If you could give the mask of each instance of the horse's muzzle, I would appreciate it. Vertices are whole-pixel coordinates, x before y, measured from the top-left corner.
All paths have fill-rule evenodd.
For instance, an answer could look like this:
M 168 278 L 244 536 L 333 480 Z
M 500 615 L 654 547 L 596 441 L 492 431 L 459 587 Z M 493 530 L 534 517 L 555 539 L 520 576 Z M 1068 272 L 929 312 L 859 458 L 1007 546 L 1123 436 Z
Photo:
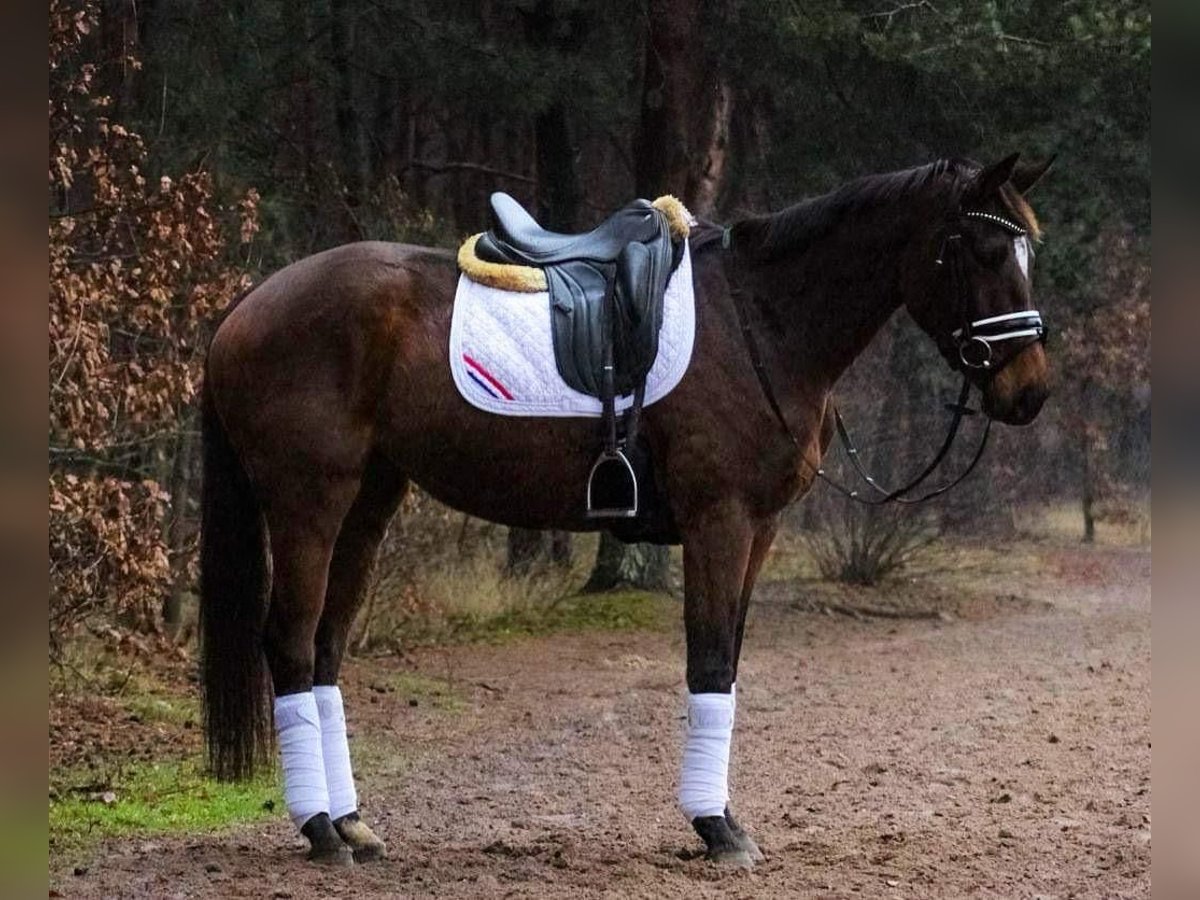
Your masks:
M 1003 368 L 995 372 L 983 387 L 983 411 L 992 419 L 1010 425 L 1025 425 L 1031 423 L 1040 412 L 1049 394 L 1049 377 L 1048 366 L 1043 346 L 1038 342 L 1025 348 Z
M 1048 389 L 1044 386 L 1038 385 L 1021 388 L 1006 409 L 1000 410 L 989 409 L 988 399 L 985 395 L 984 412 L 991 417 L 1006 424 L 1020 426 L 1029 424 L 1036 418 L 1049 394 Z

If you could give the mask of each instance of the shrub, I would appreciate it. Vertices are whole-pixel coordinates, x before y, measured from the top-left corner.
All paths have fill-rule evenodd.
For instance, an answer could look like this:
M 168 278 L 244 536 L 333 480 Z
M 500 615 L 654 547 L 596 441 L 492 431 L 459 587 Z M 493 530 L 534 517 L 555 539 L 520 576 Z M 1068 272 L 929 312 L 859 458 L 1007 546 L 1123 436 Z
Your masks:
M 810 520 L 812 524 L 805 534 L 805 541 L 822 576 L 826 579 L 871 586 L 917 560 L 941 534 L 941 525 L 932 512 L 902 505 L 867 506 L 853 502 L 828 490 L 811 500 L 818 506 Z
M 239 270 L 229 262 L 231 246 L 251 240 L 257 229 L 257 195 L 250 191 L 237 212 L 216 205 L 211 178 L 203 172 L 149 178 L 149 154 L 140 137 L 113 119 L 113 101 L 104 93 L 103 74 L 116 68 L 98 39 L 99 4 L 50 2 L 49 205 L 49 493 L 50 621 L 52 650 L 87 615 L 107 605 L 114 618 L 153 623 L 167 583 L 189 571 L 190 552 L 170 541 L 167 517 L 173 500 L 162 487 L 172 476 L 173 460 L 189 430 L 189 407 L 196 393 L 209 324 L 244 283 Z M 135 71 L 138 61 L 129 56 L 120 62 Z

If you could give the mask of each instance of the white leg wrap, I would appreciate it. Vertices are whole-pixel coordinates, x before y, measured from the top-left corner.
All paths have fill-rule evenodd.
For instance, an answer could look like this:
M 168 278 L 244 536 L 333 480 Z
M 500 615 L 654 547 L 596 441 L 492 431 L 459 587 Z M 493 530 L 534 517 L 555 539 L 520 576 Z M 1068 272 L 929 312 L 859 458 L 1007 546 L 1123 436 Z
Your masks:
M 688 724 L 678 796 L 680 808 L 689 821 L 698 817 L 723 815 L 728 801 L 728 772 L 735 706 L 734 693 L 727 694 L 709 693 L 688 695 Z
M 275 723 L 281 755 L 284 783 L 284 798 L 289 815 L 298 829 L 311 818 L 319 813 L 328 813 L 330 808 L 322 750 L 322 736 L 317 701 L 312 691 L 276 697 L 274 707 Z
M 358 805 L 348 744 L 343 699 L 338 686 L 318 686 L 313 688 L 319 712 L 325 777 L 328 790 L 331 818 L 337 819 L 357 810 Z

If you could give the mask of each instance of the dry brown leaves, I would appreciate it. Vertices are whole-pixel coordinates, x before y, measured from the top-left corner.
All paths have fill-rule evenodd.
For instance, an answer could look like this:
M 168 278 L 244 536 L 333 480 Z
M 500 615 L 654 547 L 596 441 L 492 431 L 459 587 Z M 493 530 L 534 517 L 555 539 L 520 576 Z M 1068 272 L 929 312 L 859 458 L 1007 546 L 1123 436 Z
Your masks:
M 148 153 L 141 137 L 110 117 L 111 100 L 96 93 L 98 4 L 52 0 L 50 7 L 49 201 L 50 555 L 52 640 L 104 605 L 149 614 L 172 569 L 163 533 L 171 498 L 160 488 L 198 388 L 207 334 L 218 311 L 246 284 L 233 259 L 232 248 L 250 241 L 257 231 L 258 193 L 251 191 L 230 211 L 215 202 L 211 177 L 203 171 L 148 178 Z

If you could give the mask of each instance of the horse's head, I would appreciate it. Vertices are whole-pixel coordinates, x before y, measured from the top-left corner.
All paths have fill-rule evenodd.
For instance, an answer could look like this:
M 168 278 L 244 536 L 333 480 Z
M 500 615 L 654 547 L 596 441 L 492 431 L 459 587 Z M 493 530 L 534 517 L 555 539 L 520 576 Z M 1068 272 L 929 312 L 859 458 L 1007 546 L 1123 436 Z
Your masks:
M 1019 154 L 1014 154 L 982 170 L 967 182 L 949 222 L 941 223 L 918 248 L 925 260 L 913 262 L 915 271 L 930 272 L 928 255 L 932 247 L 937 263 L 932 284 L 914 278 L 906 304 L 915 321 L 935 340 L 950 366 L 966 374 L 983 393 L 983 410 L 989 417 L 1009 424 L 1024 425 L 1036 418 L 1048 394 L 1048 365 L 1043 345 L 1045 329 L 1032 301 L 1034 244 L 1039 236 L 1038 222 L 1023 196 L 1048 169 L 1052 160 L 1029 166 L 1018 165 Z

